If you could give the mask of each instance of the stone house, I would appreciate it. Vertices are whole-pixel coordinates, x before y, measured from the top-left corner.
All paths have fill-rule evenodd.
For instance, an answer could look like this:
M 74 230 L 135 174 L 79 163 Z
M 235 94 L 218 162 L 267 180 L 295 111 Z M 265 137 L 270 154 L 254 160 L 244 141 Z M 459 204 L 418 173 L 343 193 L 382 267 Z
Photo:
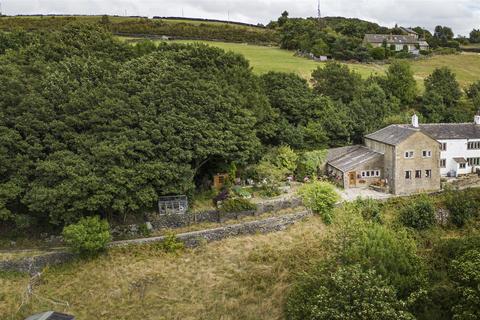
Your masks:
M 385 185 L 386 191 L 398 195 L 440 190 L 440 143 L 430 136 L 419 129 L 403 125 L 392 125 L 365 136 L 364 145 L 346 147 L 329 150 L 326 167 L 328 175 L 344 188 L 355 188 L 368 187 L 373 184 Z
M 399 35 L 375 34 L 366 34 L 363 41 L 364 45 L 369 45 L 373 47 L 381 47 L 386 44 L 389 49 L 393 47 L 396 52 L 401 51 L 406 47 L 410 53 L 415 54 L 419 54 L 419 50 L 429 50 L 429 46 L 427 42 L 423 39 L 419 38 L 417 34 Z

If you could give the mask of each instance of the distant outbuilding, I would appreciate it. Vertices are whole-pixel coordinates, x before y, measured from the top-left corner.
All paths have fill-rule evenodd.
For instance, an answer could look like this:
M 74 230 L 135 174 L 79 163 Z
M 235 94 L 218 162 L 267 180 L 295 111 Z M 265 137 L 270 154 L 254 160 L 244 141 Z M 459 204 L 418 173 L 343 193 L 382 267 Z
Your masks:
M 52 311 L 48 311 L 43 313 L 33 315 L 25 319 L 26 320 L 75 320 L 74 316 L 56 312 Z

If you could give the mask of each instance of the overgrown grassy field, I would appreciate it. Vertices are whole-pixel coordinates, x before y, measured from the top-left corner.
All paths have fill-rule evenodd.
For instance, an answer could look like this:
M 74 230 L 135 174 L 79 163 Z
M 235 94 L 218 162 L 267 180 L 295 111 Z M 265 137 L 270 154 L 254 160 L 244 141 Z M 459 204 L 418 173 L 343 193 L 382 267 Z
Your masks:
M 214 319 L 232 320 L 243 319 L 282 319 L 285 294 L 295 275 L 308 267 L 312 256 L 323 257 L 321 238 L 325 235 L 324 225 L 317 216 L 291 227 L 284 232 L 235 238 L 174 254 L 167 254 L 154 246 L 148 246 L 112 249 L 109 254 L 92 261 L 75 263 L 46 270 L 39 281 L 34 285 L 33 294 L 27 298 L 24 294 L 30 279 L 26 276 L 14 275 L 0 275 L 0 319 L 23 319 L 28 315 L 36 312 L 53 309 L 76 315 L 78 320 L 99 319 Z
M 324 65 L 322 63 L 295 56 L 293 52 L 273 47 L 260 46 L 220 42 L 202 41 L 201 42 L 227 50 L 242 54 L 249 60 L 254 71 L 258 74 L 262 74 L 270 71 L 291 72 L 295 73 L 305 78 L 309 79 L 313 70 L 319 66 Z M 450 68 L 456 73 L 457 79 L 463 87 L 475 81 L 480 80 L 480 54 L 470 53 L 463 53 L 456 55 L 440 55 L 410 62 L 416 78 L 421 89 L 423 86 L 423 80 L 436 68 L 445 66 Z M 373 74 L 383 74 L 388 66 L 380 64 L 370 64 L 348 63 L 349 67 L 362 75 L 363 77 L 367 77 Z M 186 43 L 199 42 L 191 40 L 183 40 L 174 42 Z

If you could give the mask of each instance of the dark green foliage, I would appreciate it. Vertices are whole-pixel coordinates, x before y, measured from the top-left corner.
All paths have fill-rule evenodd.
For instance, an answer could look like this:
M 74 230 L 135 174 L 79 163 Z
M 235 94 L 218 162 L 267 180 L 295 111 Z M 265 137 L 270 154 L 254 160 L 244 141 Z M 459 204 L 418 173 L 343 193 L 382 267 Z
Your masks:
M 386 78 L 384 84 L 384 89 L 387 94 L 399 99 L 402 104 L 406 106 L 414 101 L 416 97 L 417 91 L 416 83 L 413 72 L 409 64 L 405 62 L 397 61 L 393 61 L 388 68 L 386 74 Z
M 335 62 L 329 62 L 322 68 L 317 68 L 312 74 L 312 79 L 315 91 L 321 94 L 344 103 L 348 103 L 352 101 L 355 94 L 359 89 L 362 83 L 360 75 L 355 72 L 350 70 L 348 66 Z
M 78 223 L 67 226 L 63 229 L 63 236 L 66 243 L 72 250 L 74 252 L 82 256 L 93 256 L 98 254 L 106 249 L 108 244 L 111 240 L 110 228 L 108 223 L 106 220 L 102 220 L 97 216 L 93 217 L 81 218 Z
M 453 311 L 454 314 L 453 319 L 458 320 L 468 320 L 480 318 L 480 247 L 476 250 L 472 250 L 467 252 L 458 259 L 452 262 L 452 276 L 458 287 L 459 297 L 459 302 L 454 306 Z
M 404 226 L 420 230 L 427 229 L 435 223 L 435 208 L 431 199 L 426 195 L 424 195 L 411 200 L 405 207 L 400 210 L 400 220 Z
M 359 226 L 358 235 L 354 237 L 353 242 L 340 254 L 344 262 L 348 264 L 359 264 L 368 269 L 374 269 L 392 285 L 397 291 L 399 297 L 406 298 L 420 289 L 424 281 L 424 272 L 422 264 L 419 258 L 416 254 L 416 245 L 414 240 L 408 236 L 407 232 L 390 230 L 387 226 L 377 224 L 371 224 L 364 227 Z
M 274 134 L 270 117 L 272 112 L 258 78 L 252 74 L 247 61 L 243 57 L 214 48 L 201 45 L 165 45 L 140 51 L 129 45 L 120 42 L 99 26 L 72 25 L 60 31 L 37 35 L 39 40 L 17 51 L 12 51 L 0 57 L 0 129 L 2 142 L 0 152 L 0 215 L 3 220 L 15 221 L 15 215 L 26 214 L 42 222 L 60 225 L 77 221 L 81 216 L 99 213 L 110 218 L 128 214 L 137 214 L 154 207 L 160 195 L 189 193 L 193 188 L 193 178 L 205 164 L 211 161 L 228 164 L 235 160 L 240 166 L 256 158 L 260 145 L 260 139 L 265 140 Z
M 333 213 L 335 205 L 340 199 L 340 197 L 337 193 L 334 186 L 329 183 L 325 182 L 318 181 L 314 181 L 314 182 L 306 184 L 301 187 L 298 192 L 305 206 L 316 214 L 320 215 L 326 224 L 330 224 L 333 220 Z
M 225 212 L 232 213 L 239 212 L 256 211 L 257 207 L 258 206 L 250 201 L 250 200 L 242 198 L 232 198 L 226 200 L 222 202 L 220 209 L 220 211 Z
M 469 37 L 469 41 L 472 43 L 480 43 L 480 30 L 478 29 L 474 29 L 470 32 Z
M 363 270 L 361 266 L 355 265 L 343 267 L 317 267 L 301 277 L 288 296 L 286 307 L 286 318 L 290 320 L 354 320 L 415 319 L 406 309 L 405 304 L 397 299 L 394 288 L 378 274 L 373 270 Z
M 445 194 L 445 198 L 444 200 L 446 208 L 450 211 L 450 220 L 455 226 L 459 227 L 463 227 L 468 221 L 474 217 L 478 216 L 479 210 L 480 199 L 480 195 L 479 191 L 475 189 L 463 191 L 458 192 L 450 191 Z

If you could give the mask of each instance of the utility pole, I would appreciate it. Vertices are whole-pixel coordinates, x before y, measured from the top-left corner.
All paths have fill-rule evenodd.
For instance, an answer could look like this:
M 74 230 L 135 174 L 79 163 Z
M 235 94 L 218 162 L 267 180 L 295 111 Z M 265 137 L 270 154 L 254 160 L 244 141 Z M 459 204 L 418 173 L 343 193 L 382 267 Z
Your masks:
M 318 24 L 321 29 L 322 25 L 322 21 L 321 18 L 322 20 L 321 11 L 321 5 L 320 0 L 318 0 L 317 12 L 318 20 Z

